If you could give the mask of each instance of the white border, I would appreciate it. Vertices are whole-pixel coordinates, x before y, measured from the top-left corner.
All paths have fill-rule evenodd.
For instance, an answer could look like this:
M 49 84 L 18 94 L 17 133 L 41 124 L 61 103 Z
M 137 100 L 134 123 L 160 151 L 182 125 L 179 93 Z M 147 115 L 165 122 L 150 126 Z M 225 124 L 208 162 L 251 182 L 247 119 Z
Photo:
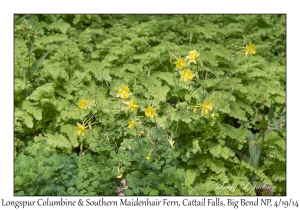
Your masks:
M 1 95 L 0 146 L 0 168 L 0 208 L 3 199 L 8 200 L 36 200 L 40 197 L 13 197 L 13 64 L 13 13 L 20 13 L 120 13 L 118 14 L 129 13 L 194 13 L 200 14 L 207 13 L 211 14 L 220 13 L 278 13 L 287 14 L 287 167 L 287 197 L 281 197 L 287 201 L 291 198 L 296 199 L 300 188 L 299 181 L 296 176 L 300 173 L 298 160 L 300 150 L 299 143 L 300 139 L 297 134 L 299 123 L 298 124 L 299 110 L 298 90 L 300 66 L 299 68 L 299 58 L 299 13 L 296 9 L 298 5 L 292 1 L 279 1 L 271 0 L 263 1 L 259 0 L 243 1 L 238 0 L 230 1 L 219 0 L 219 1 L 162 1 L 155 0 L 149 1 L 123 1 L 119 0 L 111 1 L 61 1 L 56 0 L 48 1 L 25 1 L 1 1 L 0 6 L 1 11 L 0 20 L 1 30 L 0 37 L 1 47 L 0 51 L 1 55 L 1 80 L 0 85 Z M 182 201 L 183 197 L 165 197 L 165 198 L 175 200 Z M 68 197 L 69 200 L 73 199 L 77 200 L 80 197 Z M 112 197 L 105 197 L 112 200 L 120 198 Z M 229 197 L 220 197 L 225 201 Z M 247 197 L 248 201 L 256 199 Z M 232 199 L 240 199 L 243 197 L 235 197 Z M 78 210 L 81 207 L 71 207 Z M 278 200 L 281 198 L 274 198 L 273 201 Z M 50 209 L 50 207 L 45 207 L 42 209 Z M 98 207 L 96 208 L 107 209 L 104 207 Z M 26 209 L 38 209 L 38 207 Z M 163 207 L 171 209 L 175 207 Z M 55 207 L 59 210 L 64 208 Z M 132 207 L 121 207 L 130 209 Z M 158 199 L 164 199 L 164 197 L 160 197 Z M 150 197 L 154 199 L 158 197 Z M 53 197 L 54 200 L 58 199 Z

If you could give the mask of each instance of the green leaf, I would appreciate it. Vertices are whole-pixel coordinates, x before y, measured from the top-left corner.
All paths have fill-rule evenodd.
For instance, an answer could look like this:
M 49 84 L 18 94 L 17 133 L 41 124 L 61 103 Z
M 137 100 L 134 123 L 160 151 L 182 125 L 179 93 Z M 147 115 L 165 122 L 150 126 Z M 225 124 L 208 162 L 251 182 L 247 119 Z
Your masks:
M 14 184 L 17 185 L 21 186 L 23 184 L 23 180 L 20 176 L 16 176 L 14 180 Z
M 60 20 L 53 22 L 49 27 L 48 25 L 49 29 L 58 29 L 64 34 L 66 34 L 66 31 L 70 28 L 70 24 L 66 22 L 62 19 L 58 19 Z
M 99 181 L 93 181 L 92 184 L 96 189 L 99 185 L 100 184 Z
M 44 172 L 45 168 L 43 167 L 38 167 L 38 173 L 41 174 Z
M 174 172 L 175 174 L 176 168 L 174 167 L 170 167 L 164 170 L 166 171 L 163 171 L 170 175 L 173 176 Z
M 186 176 L 185 185 L 187 186 L 191 186 L 195 180 L 197 173 L 195 170 L 189 169 L 186 171 Z
M 251 142 L 249 146 L 250 160 L 251 165 L 255 168 L 259 167 L 258 166 L 260 155 L 260 146 L 255 143 L 253 143 Z
M 64 136 L 61 134 L 45 134 L 45 136 L 42 136 L 36 137 L 37 141 L 40 140 L 46 140 L 48 145 L 55 148 L 59 148 L 67 151 L 72 149 L 72 147 L 69 140 Z
M 183 196 L 188 196 L 189 195 L 188 190 L 186 187 L 182 187 L 181 189 L 180 187 L 180 195 Z
M 168 86 L 154 86 L 156 87 L 151 87 L 149 88 L 149 92 L 154 98 L 155 100 L 156 98 L 157 102 L 162 102 L 166 101 L 166 98 L 168 93 L 170 89 Z
M 42 178 L 46 180 L 50 178 L 53 174 L 53 168 L 49 167 L 46 167 L 46 168 L 43 173 L 42 176 Z
M 273 104 L 272 104 L 269 110 L 268 117 L 269 120 L 271 120 L 275 117 L 274 116 Z
M 69 187 L 67 191 L 68 194 L 71 195 L 75 192 L 75 188 L 73 187 Z
M 257 128 L 264 130 L 267 129 L 268 124 L 268 120 L 265 119 L 265 116 L 263 116 L 261 121 L 258 126 L 257 124 L 256 127 Z
M 61 132 L 66 133 L 68 137 L 71 145 L 74 147 L 78 147 L 79 144 L 76 131 L 75 127 L 76 127 L 75 125 L 67 124 L 60 127 L 61 131 Z
M 30 40 L 27 45 L 29 53 L 31 54 L 33 52 L 34 48 L 35 39 L 34 36 L 30 36 Z
M 47 83 L 37 88 L 32 92 L 30 96 L 27 97 L 27 99 L 36 101 L 42 104 L 45 102 L 52 103 L 57 103 L 55 102 L 57 101 L 53 100 L 54 96 L 54 88 L 52 84 L 53 83 Z M 49 100 L 50 99 L 52 100 Z
M 27 68 L 25 67 L 23 67 L 23 81 L 25 85 L 27 82 Z
M 37 180 L 38 174 L 34 173 L 30 173 L 30 177 L 32 182 L 35 182 Z
M 33 115 L 36 120 L 41 120 L 42 118 L 42 109 L 40 107 L 36 106 L 32 103 L 29 101 L 23 101 L 22 108 L 28 112 L 29 113 Z
M 158 196 L 159 195 L 159 191 L 157 190 L 151 190 L 149 194 L 149 196 Z
M 251 140 L 256 140 L 256 136 L 253 134 L 251 133 L 246 136 L 247 143 L 250 143 Z
M 51 166 L 52 164 L 53 166 L 54 162 L 51 158 L 48 158 L 44 159 L 44 162 Z
M 30 72 L 30 79 L 32 79 L 35 73 L 39 68 L 44 60 L 47 56 L 53 49 L 55 46 L 54 44 L 50 49 L 41 56 L 32 66 Z
M 25 191 L 19 191 L 13 195 L 17 196 L 21 196 L 25 195 L 24 192 Z
M 62 161 L 60 156 L 54 156 L 52 157 L 53 159 L 53 167 L 59 167 L 60 166 Z
M 283 115 L 284 113 L 284 108 L 286 107 L 282 106 L 278 112 L 278 115 Z
M 25 112 L 23 112 L 23 116 L 22 117 L 24 120 L 25 125 L 29 128 L 33 128 L 33 119 L 30 115 Z
M 90 186 L 87 188 L 88 192 L 92 192 L 96 189 L 92 186 Z

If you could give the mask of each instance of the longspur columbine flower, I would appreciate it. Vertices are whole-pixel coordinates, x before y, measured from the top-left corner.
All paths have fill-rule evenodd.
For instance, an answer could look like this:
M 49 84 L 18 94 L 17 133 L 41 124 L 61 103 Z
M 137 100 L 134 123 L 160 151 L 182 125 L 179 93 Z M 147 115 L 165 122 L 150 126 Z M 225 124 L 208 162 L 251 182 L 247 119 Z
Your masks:
M 210 100 L 204 100 L 202 104 L 201 103 L 201 108 L 202 112 L 204 112 L 206 114 L 210 113 L 208 112 L 210 111 L 214 108 L 213 107 Z
M 151 106 L 147 106 L 149 107 L 145 108 L 145 115 L 149 118 L 153 118 L 156 114 L 156 110 Z
M 90 121 L 94 116 L 96 114 L 93 114 L 89 116 L 82 122 L 82 124 L 78 122 L 77 121 L 77 125 L 75 129 L 77 130 L 77 135 L 82 136 L 84 136 L 87 131 L 85 130 L 87 129 L 92 130 L 92 125 L 100 122 L 96 122 L 92 123 Z
M 204 100 L 202 104 L 198 104 L 194 107 L 193 112 L 196 113 L 199 108 L 203 114 L 204 111 L 205 114 L 209 114 L 209 112 L 213 110 L 213 108 L 212 104 L 210 100 Z M 213 113 L 212 112 L 211 117 L 214 118 L 215 114 Z
M 123 101 L 122 103 L 127 105 L 129 109 L 134 110 L 138 109 L 139 106 L 137 104 L 135 100 L 133 100 L 129 102 Z
M 250 45 L 246 45 L 245 49 L 243 50 L 245 53 L 245 55 L 251 54 L 250 55 L 256 54 L 256 49 L 254 44 L 248 44 Z
M 190 70 L 186 69 L 182 70 L 184 71 L 180 71 L 181 77 L 181 79 L 179 80 L 186 82 L 188 82 L 192 80 L 194 76 L 192 72 Z
M 129 122 L 128 120 L 128 127 L 129 129 L 133 129 L 135 126 L 135 121 L 134 120 L 130 120 Z
M 174 146 L 175 141 L 171 138 L 170 137 L 168 141 L 172 149 L 176 148 Z
M 79 135 L 84 136 L 86 132 L 86 128 L 84 124 L 81 124 L 77 122 L 77 128 L 76 126 L 77 134 L 77 135 L 81 136 Z
M 87 100 L 83 99 L 81 99 L 78 103 L 79 108 L 84 109 L 86 109 L 88 106 L 88 104 Z
M 118 167 L 118 172 L 119 176 L 118 174 L 117 178 L 121 178 L 122 176 L 122 174 L 120 170 L 120 167 Z
M 151 156 L 151 154 L 149 153 L 146 158 L 148 160 L 150 160 Z
M 256 50 L 255 45 L 251 43 L 251 44 L 245 46 L 247 47 L 243 47 L 239 48 L 242 49 L 236 53 L 238 54 L 244 54 L 245 56 L 249 55 L 253 55 L 256 54 Z
M 186 56 L 186 59 L 189 60 L 188 64 L 191 63 L 197 64 L 196 63 L 196 58 L 200 55 L 195 49 L 192 51 L 190 51 L 188 56 Z
M 122 88 L 118 90 L 118 95 L 117 96 L 123 99 L 127 99 L 129 96 L 130 94 L 131 96 L 130 89 L 126 86 L 122 86 Z
M 181 70 L 182 69 L 187 65 L 184 59 L 185 58 L 179 58 L 179 60 L 178 58 L 176 62 L 173 62 L 176 64 L 176 68 Z
M 148 160 L 150 160 L 151 156 L 151 154 L 154 148 L 152 148 L 148 154 L 146 158 Z

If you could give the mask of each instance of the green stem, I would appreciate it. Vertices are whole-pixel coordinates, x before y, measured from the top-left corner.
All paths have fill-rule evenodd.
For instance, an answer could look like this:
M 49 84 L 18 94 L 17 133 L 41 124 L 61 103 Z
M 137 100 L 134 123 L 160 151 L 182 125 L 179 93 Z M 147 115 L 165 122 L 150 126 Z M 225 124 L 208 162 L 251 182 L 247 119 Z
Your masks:
M 138 136 L 138 128 L 136 126 L 136 138 L 138 143 L 139 149 L 140 150 L 141 150 Z

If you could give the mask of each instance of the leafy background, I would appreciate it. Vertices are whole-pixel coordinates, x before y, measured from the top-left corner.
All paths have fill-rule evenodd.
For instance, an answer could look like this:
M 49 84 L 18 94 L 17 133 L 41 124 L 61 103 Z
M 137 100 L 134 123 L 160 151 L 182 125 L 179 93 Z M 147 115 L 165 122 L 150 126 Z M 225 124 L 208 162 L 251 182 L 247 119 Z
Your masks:
M 14 195 L 118 195 L 118 191 L 123 185 L 117 176 L 120 163 L 127 187 L 123 193 L 129 195 L 286 195 L 286 142 L 285 127 L 286 83 L 286 15 L 101 15 L 69 15 L 15 15 L 14 37 Z M 207 92 L 214 90 L 213 97 L 215 101 L 228 100 L 218 111 L 215 119 L 187 113 L 182 109 L 189 97 L 189 87 L 182 82 L 178 85 L 174 82 L 170 51 L 183 56 L 193 49 L 199 51 L 212 70 L 219 75 L 223 82 L 218 85 L 216 77 L 208 77 L 206 81 Z M 158 113 L 156 124 L 150 120 L 144 120 L 141 127 L 146 133 L 146 136 L 137 135 L 126 127 L 130 114 L 126 113 L 112 114 L 111 110 L 120 109 L 120 103 L 116 99 L 117 89 L 123 85 L 128 85 L 141 107 L 146 107 L 150 98 L 157 107 Z M 243 46 L 244 40 L 246 36 L 246 42 L 255 44 L 257 53 L 236 63 L 231 60 L 230 54 L 232 47 Z M 82 122 L 88 115 L 97 112 L 96 119 L 103 123 L 93 125 L 92 134 L 78 138 L 75 128 L 77 122 Z M 79 109 L 77 103 L 83 96 L 90 100 L 96 99 L 100 106 L 86 110 Z M 272 186 L 272 190 L 245 189 L 241 186 L 248 182 L 252 187 L 256 183 L 267 183 Z M 176 142 L 176 147 L 172 150 L 165 139 L 165 130 L 172 131 L 172 136 Z M 145 159 L 152 147 L 146 139 L 147 134 L 158 144 L 150 160 Z M 227 186 L 237 186 L 236 190 L 217 187 L 221 183 Z M 78 155 L 81 150 L 87 150 L 83 158 Z M 144 115 L 141 108 L 134 114 Z M 200 100 L 202 96 L 196 96 L 194 100 Z

